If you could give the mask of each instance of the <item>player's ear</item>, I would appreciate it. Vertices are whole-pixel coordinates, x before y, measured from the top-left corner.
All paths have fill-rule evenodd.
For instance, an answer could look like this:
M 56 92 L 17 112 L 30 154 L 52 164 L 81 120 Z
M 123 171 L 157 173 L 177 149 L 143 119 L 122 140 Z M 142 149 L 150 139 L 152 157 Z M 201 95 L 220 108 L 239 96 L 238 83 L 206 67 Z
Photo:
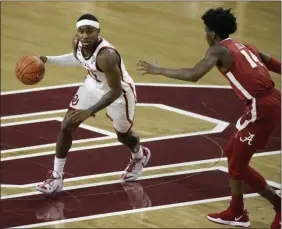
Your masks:
M 101 29 L 99 27 L 98 31 L 98 35 L 100 33 Z
M 211 36 L 214 40 L 216 36 L 215 32 L 214 31 L 213 33 L 212 31 Z

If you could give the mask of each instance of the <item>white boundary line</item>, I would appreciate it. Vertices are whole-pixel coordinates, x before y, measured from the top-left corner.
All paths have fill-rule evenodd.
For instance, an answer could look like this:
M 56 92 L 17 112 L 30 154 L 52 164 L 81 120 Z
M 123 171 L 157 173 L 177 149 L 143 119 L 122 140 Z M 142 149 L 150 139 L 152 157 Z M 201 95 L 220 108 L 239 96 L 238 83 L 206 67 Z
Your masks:
M 219 201 L 228 200 L 232 199 L 229 195 L 225 197 L 213 198 L 201 200 L 185 202 L 180 203 L 163 205 L 159 206 L 144 208 L 121 211 L 108 213 L 94 215 L 79 217 L 69 219 L 57 220 L 56 221 L 39 223 L 15 227 L 13 228 L 31 228 L 50 225 L 60 224 L 74 222 L 78 221 L 89 220 L 98 218 L 102 218 L 110 216 L 129 214 L 133 213 L 150 211 L 154 210 L 165 209 L 174 207 L 178 207 L 198 204 L 215 202 Z M 213 171 L 218 170 L 226 172 L 226 168 L 221 166 L 207 169 L 201 169 L 185 171 L 171 173 L 161 174 L 154 175 L 141 177 L 139 180 L 152 179 L 162 177 L 180 175 L 200 172 Z M 97 184 L 82 185 L 73 187 L 68 187 L 63 190 L 70 190 L 80 188 L 92 187 L 97 186 L 113 184 L 117 183 L 121 183 L 120 179 L 115 181 L 95 183 Z M 19 197 L 35 195 L 41 194 L 38 192 L 32 192 L 30 193 L 21 194 L 4 197 L 4 199 L 9 199 Z M 243 198 L 255 197 L 260 195 L 255 193 L 245 194 Z M 280 184 L 273 182 L 269 182 L 274 184 L 276 187 L 280 187 Z M 281 192 L 279 189 L 277 193 Z
M 144 171 L 159 170 L 161 169 L 174 168 L 185 166 L 196 165 L 208 163 L 214 163 L 220 160 L 221 161 L 227 161 L 227 160 L 226 156 L 222 158 L 217 158 L 204 160 L 187 162 L 164 165 L 158 166 L 153 166 L 145 168 L 144 167 Z M 68 178 L 64 179 L 64 182 L 78 181 L 83 180 L 97 178 L 111 176 L 117 175 L 121 175 L 124 171 L 115 171 L 117 172 L 112 172 L 99 174 L 89 175 L 76 177 L 72 178 Z M 1 187 L 20 188 L 24 188 L 35 187 L 35 186 L 40 183 L 36 182 L 38 183 L 33 183 L 21 185 L 1 184 Z M 254 154 L 253 157 L 257 157 L 273 155 L 281 154 L 281 151 L 273 151 L 269 152 Z M 215 167 L 211 167 L 214 168 L 218 168 L 219 166 Z M 222 171 L 228 172 L 227 171 L 222 169 Z M 207 171 L 210 168 L 206 168 Z
M 116 134 L 112 132 L 98 128 L 90 126 L 85 124 L 80 124 L 80 128 L 105 135 L 108 135 L 106 136 L 98 137 L 94 138 L 82 139 L 78 140 L 74 140 L 73 143 L 79 143 L 92 142 L 109 139 L 113 139 L 116 138 Z M 64 118 L 60 117 L 53 117 L 51 118 L 37 119 L 21 121 L 19 122 L 14 122 L 2 124 L 1 123 L 1 127 L 5 127 L 10 126 L 27 124 L 34 123 L 51 121 L 55 121 L 62 122 Z M 37 149 L 54 146 L 57 144 L 55 143 L 51 143 L 49 144 L 45 144 L 33 146 L 24 147 L 12 149 L 4 150 L 1 151 L 1 155 L 4 154 L 18 151 L 23 150 L 28 150 Z
M 227 89 L 231 89 L 231 87 L 227 85 L 210 85 L 190 84 L 173 84 L 153 83 L 137 83 L 136 81 L 135 85 L 138 86 L 147 86 L 166 87 L 178 87 L 197 88 L 212 88 Z M 46 90 L 63 88 L 74 87 L 83 85 L 83 83 L 74 83 L 70 84 L 65 84 L 52 86 L 40 87 L 36 88 L 19 90 L 7 91 L 1 92 L 1 95 L 7 95 L 12 94 L 25 93 L 29 92 Z
M 68 111 L 67 110 L 67 109 L 63 109 L 59 110 L 54 110 L 41 112 L 37 112 L 24 114 L 17 115 L 13 115 L 1 117 L 1 120 L 6 120 L 11 119 L 22 118 L 35 116 L 46 115 L 61 113 Z

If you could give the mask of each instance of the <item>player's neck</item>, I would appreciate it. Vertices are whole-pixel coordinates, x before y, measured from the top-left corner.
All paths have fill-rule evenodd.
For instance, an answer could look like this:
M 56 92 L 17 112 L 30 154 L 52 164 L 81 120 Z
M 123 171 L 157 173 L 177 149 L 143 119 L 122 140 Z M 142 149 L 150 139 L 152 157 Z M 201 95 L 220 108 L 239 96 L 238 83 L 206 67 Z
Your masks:
M 221 44 L 219 43 L 224 39 L 215 39 L 214 44 L 215 45 Z

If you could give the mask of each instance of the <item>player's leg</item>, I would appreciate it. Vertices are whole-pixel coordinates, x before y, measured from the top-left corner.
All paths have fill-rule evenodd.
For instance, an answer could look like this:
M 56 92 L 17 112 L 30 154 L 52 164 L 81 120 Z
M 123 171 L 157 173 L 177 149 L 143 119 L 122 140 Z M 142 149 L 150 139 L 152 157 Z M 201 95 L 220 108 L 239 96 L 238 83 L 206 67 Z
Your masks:
M 150 158 L 151 154 L 149 149 L 145 147 L 140 145 L 140 141 L 139 137 L 132 129 L 135 110 L 135 99 L 133 93 L 126 93 L 120 101 L 116 101 L 107 108 L 107 114 L 109 118 L 113 121 L 113 125 L 116 131 L 118 140 L 129 149 L 131 153 L 131 157 L 130 162 L 121 177 L 122 180 L 127 181 L 131 181 L 135 180 L 140 176 L 143 171 L 143 167 L 147 164 Z
M 249 227 L 250 223 L 248 215 L 246 210 L 244 210 L 243 192 L 244 176 L 246 172 L 249 165 L 249 161 L 256 150 L 256 144 L 259 139 L 256 135 L 258 131 L 251 127 L 256 125 L 254 124 L 249 124 L 249 126 L 243 130 L 239 131 L 236 135 L 233 135 L 230 141 L 234 141 L 233 151 L 232 152 L 228 159 L 228 169 L 232 200 L 231 198 L 230 206 L 224 211 L 219 213 L 209 214 L 208 219 L 214 222 L 230 225 L 236 226 Z
M 270 133 L 269 131 L 266 131 L 268 125 L 264 126 L 260 124 L 254 123 L 248 126 L 243 130 L 239 131 L 237 135 L 236 135 L 234 147 L 231 157 L 228 161 L 229 174 L 232 200 L 228 209 L 224 211 L 219 213 L 211 214 L 208 217 L 211 221 L 225 224 L 241 226 L 246 227 L 250 226 L 249 218 L 248 217 L 247 212 L 244 208 L 243 193 L 243 182 L 245 182 L 257 191 L 261 192 L 258 190 L 264 187 L 264 191 L 268 194 L 266 194 L 272 201 L 277 201 L 277 196 L 274 191 L 269 189 L 266 184 L 265 179 L 261 175 L 256 172 L 249 166 L 249 162 L 252 156 L 256 151 L 258 149 L 262 148 L 266 143 Z M 260 193 L 262 194 L 265 196 L 265 193 Z M 262 128 L 264 131 L 260 131 Z
M 56 146 L 56 152 L 54 160 L 54 166 L 53 170 L 48 172 L 47 178 L 44 182 L 36 187 L 37 190 L 48 194 L 54 192 L 61 191 L 63 188 L 63 175 L 64 167 L 66 162 L 67 154 L 72 144 L 72 134 L 77 128 L 80 124 L 74 124 L 69 118 L 69 114 L 71 110 L 80 109 L 86 109 L 95 103 L 94 98 L 87 88 L 83 86 L 81 86 L 76 93 L 73 98 L 69 105 L 69 109 L 65 116 L 65 117 L 61 125 L 61 128 L 58 134 Z
M 217 213 L 213 213 L 208 215 L 207 217 L 210 221 L 222 224 L 226 224 L 239 226 L 243 226 L 248 227 L 250 224 L 249 219 L 245 211 L 244 213 L 243 198 L 242 199 L 243 195 L 243 189 L 242 191 L 243 184 L 243 180 L 241 179 L 237 179 L 235 180 L 234 178 L 230 177 L 230 183 L 232 199 L 230 205 L 227 209 L 227 210 Z M 236 151 L 236 144 L 237 140 L 236 135 L 238 131 L 235 129 L 224 151 L 226 157 L 227 157 L 228 161 L 229 177 L 230 175 L 230 165 L 234 164 L 234 159 L 233 155 Z M 236 203 L 237 203 L 239 199 L 239 204 L 235 204 L 237 211 L 236 216 L 234 214 L 231 205 L 233 205 L 234 205 L 234 199 Z M 237 220 L 236 222 L 234 217 L 238 216 Z M 232 203 L 233 200 L 233 204 Z
M 143 171 L 143 167 L 146 166 L 151 156 L 151 153 L 149 149 L 145 147 L 140 145 L 139 138 L 134 131 L 130 130 L 125 133 L 121 132 L 116 129 L 118 140 L 126 146 L 130 150 L 131 154 L 130 163 L 129 163 L 121 177 L 122 180 L 127 181 L 133 181 L 137 179 L 141 174 Z M 116 127 L 117 128 L 117 124 Z

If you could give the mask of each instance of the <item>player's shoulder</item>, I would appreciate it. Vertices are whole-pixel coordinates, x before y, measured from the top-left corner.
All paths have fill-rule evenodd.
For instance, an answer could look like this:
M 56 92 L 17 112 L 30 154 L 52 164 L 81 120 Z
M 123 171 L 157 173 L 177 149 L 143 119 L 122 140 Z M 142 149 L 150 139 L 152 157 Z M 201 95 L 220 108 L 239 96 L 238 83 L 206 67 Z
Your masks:
M 120 58 L 118 54 L 115 49 L 114 49 L 110 47 L 103 47 L 99 52 L 96 60 L 99 66 L 101 65 L 105 66 L 105 65 L 109 66 L 113 66 L 119 63 L 120 62 Z
M 229 52 L 227 48 L 223 45 L 219 44 L 217 44 L 212 46 L 207 50 L 206 55 L 219 56 L 219 57 Z

